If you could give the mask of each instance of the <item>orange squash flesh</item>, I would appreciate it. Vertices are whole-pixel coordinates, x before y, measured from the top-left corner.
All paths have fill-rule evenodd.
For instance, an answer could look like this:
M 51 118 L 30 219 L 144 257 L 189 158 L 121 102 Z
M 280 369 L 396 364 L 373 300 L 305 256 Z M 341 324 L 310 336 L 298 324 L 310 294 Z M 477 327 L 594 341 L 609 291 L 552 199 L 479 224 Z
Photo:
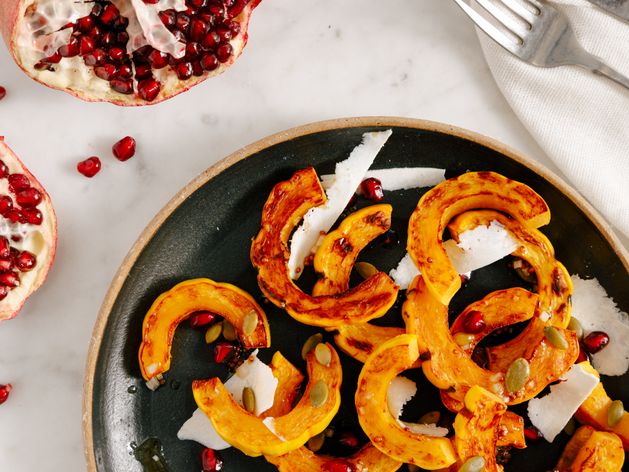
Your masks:
M 277 350 L 273 356 L 270 366 L 274 376 L 279 381 L 275 392 L 273 405 L 267 410 L 260 415 L 262 418 L 283 416 L 292 410 L 294 404 L 300 392 L 300 387 L 304 379 L 304 375 Z
M 458 467 L 462 466 L 467 460 L 475 456 L 482 456 L 485 460 L 484 472 L 502 472 L 504 468 L 496 463 L 496 446 L 501 419 L 506 410 L 506 405 L 499 397 L 478 386 L 474 386 L 467 391 L 464 401 L 465 407 L 458 412 L 453 425 L 455 433 L 454 443 L 458 457 Z
M 522 449 L 526 448 L 526 445 L 524 433 L 524 421 L 522 417 L 510 411 L 506 411 L 502 417 L 497 432 L 497 441 L 496 446 L 505 447 L 514 447 L 518 449 Z
M 364 363 L 371 353 L 379 346 L 390 339 L 406 332 L 403 328 L 391 327 L 382 327 L 373 325 L 369 323 L 361 323 L 338 327 L 338 332 L 334 337 L 335 342 L 340 349 L 347 354 L 360 362 Z
M 262 419 L 248 412 L 236 403 L 219 378 L 214 378 L 204 381 L 194 381 L 192 387 L 195 400 L 199 408 L 208 416 L 217 432 L 225 441 L 252 457 L 263 455 L 282 455 L 303 446 L 309 438 L 323 431 L 337 413 L 340 405 L 340 389 L 342 381 L 342 368 L 337 354 L 331 345 L 327 345 L 333 355 L 329 366 L 324 366 L 316 360 L 314 350 L 308 353 L 307 360 L 309 381 L 301 399 L 293 409 L 284 415 L 274 418 L 273 426 L 274 432 L 267 428 Z M 322 406 L 313 406 L 310 399 L 311 392 L 318 382 L 322 382 L 327 386 L 328 396 Z
M 355 402 L 360 425 L 375 447 L 385 454 L 399 461 L 414 464 L 425 469 L 434 470 L 447 467 L 456 462 L 457 456 L 449 439 L 441 437 L 432 437 L 413 432 L 403 427 L 391 414 L 388 408 L 387 397 L 390 382 L 400 373 L 417 365 L 419 356 L 417 336 L 404 334 L 391 339 L 377 348 L 368 358 L 361 371 L 355 396 Z
M 352 323 L 365 322 L 384 315 L 396 300 L 398 288 L 393 281 L 385 273 L 378 273 L 364 281 L 356 287 L 341 294 L 317 297 L 306 294 L 295 285 L 289 276 L 287 264 L 289 258 L 288 239 L 293 229 L 309 209 L 324 203 L 326 198 L 314 168 L 307 168 L 296 172 L 289 180 L 278 183 L 273 189 L 263 209 L 261 228 L 253 241 L 250 254 L 252 263 L 258 271 L 258 281 L 260 288 L 267 298 L 277 306 L 286 310 L 290 316 L 305 324 L 323 327 L 332 327 Z
M 539 336 L 526 348 L 525 359 L 529 362 L 531 375 L 524 388 L 517 392 L 508 393 L 504 384 L 504 372 L 492 372 L 478 366 L 462 348 L 456 344 L 448 326 L 448 308 L 439 302 L 427 288 L 422 277 L 418 275 L 407 289 L 407 298 L 403 306 L 403 314 L 408 332 L 418 336 L 419 349 L 430 359 L 422 363 L 422 368 L 426 376 L 437 388 L 449 390 L 447 394 L 453 400 L 445 405 L 454 411 L 460 411 L 465 393 L 473 386 L 478 385 L 496 394 L 509 405 L 523 402 L 537 395 L 550 383 L 560 378 L 572 365 L 576 357 L 572 353 L 577 349 L 578 341 L 575 332 L 560 329 L 569 344 L 569 349 L 563 351 L 555 348 L 544 338 L 543 329 L 534 331 Z
M 427 192 L 421 197 L 409 221 L 407 250 L 426 281 L 426 285 L 440 303 L 447 306 L 451 299 L 461 286 L 460 278 L 449 259 L 442 243 L 442 235 L 447 224 L 455 216 L 468 210 L 480 208 L 492 208 L 506 213 L 527 226 L 535 228 L 547 224 L 550 220 L 550 212 L 544 200 L 530 187 L 493 172 L 469 172 L 458 177 L 444 181 Z
M 174 334 L 178 325 L 196 311 L 209 311 L 220 315 L 234 326 L 240 341 L 247 348 L 256 348 L 269 347 L 271 342 L 268 321 L 263 310 L 248 293 L 231 284 L 215 282 L 209 279 L 193 279 L 178 284 L 157 298 L 145 316 L 142 331 L 142 340 L 139 351 L 139 362 L 142 375 L 146 381 L 156 377 L 169 370 L 171 359 L 171 348 Z M 251 334 L 244 334 L 242 327 L 245 320 L 252 312 L 257 318 L 257 325 Z
M 624 451 L 620 440 L 617 435 L 607 432 L 597 431 L 589 426 L 582 426 L 575 433 L 565 448 L 555 469 L 559 472 L 621 472 L 624 461 Z

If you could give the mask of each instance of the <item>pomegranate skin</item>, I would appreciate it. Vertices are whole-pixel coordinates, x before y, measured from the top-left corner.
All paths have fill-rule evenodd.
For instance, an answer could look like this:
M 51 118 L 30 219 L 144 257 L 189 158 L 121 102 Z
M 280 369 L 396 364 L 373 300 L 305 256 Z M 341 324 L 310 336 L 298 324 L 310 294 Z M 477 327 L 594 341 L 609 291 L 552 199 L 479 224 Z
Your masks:
M 45 74 L 26 63 L 18 47 L 18 25 L 24 14 L 28 5 L 33 4 L 32 0 L 0 0 L 0 30 L 11 54 L 18 66 L 32 79 L 50 88 L 64 91 L 80 99 L 90 102 L 107 102 L 120 106 L 136 106 L 155 105 L 186 91 L 209 78 L 220 74 L 226 70 L 237 60 L 247 43 L 248 37 L 247 33 L 250 16 L 261 0 L 253 0 L 247 4 L 237 16 L 231 19 L 239 24 L 240 30 L 238 36 L 230 41 L 233 53 L 229 59 L 212 70 L 202 70 L 202 75 L 195 75 L 184 81 L 165 81 L 158 95 L 150 101 L 143 99 L 136 93 L 124 94 L 112 89 L 107 91 L 97 87 L 90 88 L 88 84 L 81 83 L 62 86 L 47 80 Z M 176 75 L 174 69 L 171 74 Z
M 0 135 L 0 157 L 14 173 L 19 172 L 27 177 L 32 187 L 39 190 L 43 201 L 34 209 L 43 212 L 43 220 L 37 228 L 46 242 L 46 251 L 35 255 L 37 259 L 36 265 L 31 272 L 35 274 L 33 279 L 27 283 L 21 283 L 15 292 L 9 292 L 7 296 L 0 301 L 0 322 L 14 317 L 18 314 L 26 300 L 44 283 L 54 260 L 57 246 L 57 219 L 49 196 L 41 184 L 4 142 L 4 138 Z

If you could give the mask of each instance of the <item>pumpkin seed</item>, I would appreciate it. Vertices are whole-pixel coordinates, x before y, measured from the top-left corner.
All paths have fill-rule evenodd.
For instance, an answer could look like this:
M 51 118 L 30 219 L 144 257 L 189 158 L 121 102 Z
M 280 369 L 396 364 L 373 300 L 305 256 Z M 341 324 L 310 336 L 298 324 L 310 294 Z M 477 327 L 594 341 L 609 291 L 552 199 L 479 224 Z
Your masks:
M 222 323 L 215 323 L 214 325 L 210 326 L 207 330 L 205 334 L 205 342 L 208 344 L 215 342 L 218 339 L 222 332 L 223 328 Z
M 607 421 L 609 427 L 613 427 L 617 425 L 623 417 L 625 412 L 623 402 L 620 400 L 614 400 L 610 405 L 608 410 Z
M 465 346 L 473 342 L 475 338 L 476 337 L 472 334 L 462 332 L 458 332 L 460 333 L 455 334 L 454 339 L 457 345 L 461 346 Z
M 373 265 L 367 262 L 359 262 L 355 264 L 355 267 L 360 276 L 367 279 L 380 271 Z
M 573 331 L 575 331 L 576 334 L 578 339 L 580 339 L 583 337 L 584 331 L 582 326 L 578 319 L 571 317 L 568 325 L 567 328 Z
M 228 341 L 234 341 L 238 338 L 237 337 L 236 331 L 234 327 L 229 321 L 225 320 L 223 322 L 223 337 Z
M 329 438 L 334 436 L 334 429 L 332 428 L 326 428 L 324 431 L 325 436 Z
M 551 345 L 560 350 L 566 350 L 569 346 L 567 341 L 562 333 L 556 328 L 552 326 L 545 326 L 544 329 L 544 334 L 546 338 L 550 343 Z
M 576 422 L 574 418 L 570 418 L 570 419 L 563 429 L 563 431 L 567 434 L 571 436 L 575 433 L 577 426 Z
M 480 456 L 473 456 L 464 463 L 459 470 L 459 472 L 480 472 L 484 470 L 485 466 L 485 461 L 484 457 Z
M 258 323 L 258 318 L 256 312 L 252 311 L 246 315 L 243 321 L 242 329 L 243 333 L 247 336 L 251 336 L 255 331 L 257 327 Z
M 437 424 L 440 418 L 441 414 L 439 411 L 430 411 L 420 417 L 418 423 L 423 424 Z
M 316 452 L 320 450 L 323 446 L 325 439 L 325 433 L 321 433 L 317 435 L 310 438 L 307 443 L 307 447 L 313 452 Z
M 301 353 L 302 359 L 306 359 L 307 354 L 313 349 L 314 349 L 316 345 L 322 342 L 323 337 L 321 333 L 316 333 L 308 338 L 304 344 Z
M 315 355 L 316 359 L 320 364 L 325 366 L 329 366 L 331 361 L 332 355 L 330 348 L 324 343 L 318 343 L 315 348 Z
M 505 385 L 509 393 L 515 393 L 522 389 L 525 385 L 530 375 L 530 367 L 528 362 L 523 358 L 518 358 L 510 365 L 507 371 L 505 381 Z
M 246 410 L 250 413 L 255 413 L 256 405 L 255 392 L 249 387 L 243 387 L 242 398 L 243 404 Z
M 316 408 L 321 406 L 325 404 L 328 398 L 328 387 L 326 383 L 322 380 L 318 380 L 313 387 L 310 393 L 310 401 L 312 406 Z

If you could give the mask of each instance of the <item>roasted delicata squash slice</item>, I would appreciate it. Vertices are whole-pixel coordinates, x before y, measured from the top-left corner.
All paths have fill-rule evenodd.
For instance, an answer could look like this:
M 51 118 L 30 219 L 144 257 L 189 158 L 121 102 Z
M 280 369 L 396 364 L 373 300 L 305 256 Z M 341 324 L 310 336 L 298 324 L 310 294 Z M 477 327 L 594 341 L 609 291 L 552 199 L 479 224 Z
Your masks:
M 386 273 L 378 272 L 354 288 L 340 294 L 325 296 L 313 296 L 305 293 L 296 286 L 290 278 L 287 266 L 289 255 L 288 240 L 293 229 L 309 209 L 322 204 L 327 200 L 314 168 L 306 168 L 295 173 L 289 180 L 278 183 L 273 189 L 263 208 L 261 228 L 253 241 L 250 254 L 252 263 L 258 271 L 258 281 L 260 288 L 267 298 L 277 306 L 284 309 L 295 319 L 305 324 L 323 327 L 332 327 L 350 323 L 365 322 L 384 315 L 397 299 L 398 287 Z
M 456 462 L 457 457 L 450 439 L 443 437 L 434 437 L 416 433 L 405 427 L 390 413 L 387 402 L 388 386 L 394 378 L 403 371 L 417 366 L 419 361 L 417 337 L 409 334 L 404 334 L 391 339 L 377 348 L 366 361 L 360 375 L 355 396 L 355 402 L 360 425 L 371 441 L 381 452 L 402 462 L 413 464 L 428 470 L 434 470 L 447 467 Z
M 476 456 L 483 457 L 485 464 L 482 470 L 488 472 L 502 472 L 504 468 L 496 463 L 496 448 L 501 420 L 506 410 L 506 405 L 500 398 L 480 386 L 474 386 L 467 391 L 464 401 L 464 408 L 458 412 L 453 425 L 455 433 L 454 443 L 459 459 L 456 467 L 451 469 L 458 470 L 467 461 Z
M 624 452 L 621 440 L 615 433 L 597 431 L 589 426 L 582 426 L 575 433 L 566 446 L 555 469 L 558 472 L 621 472 L 624 461 Z
M 359 324 L 346 325 L 337 328 L 338 332 L 334 337 L 335 342 L 340 349 L 347 354 L 360 362 L 364 363 L 371 353 L 379 346 L 394 337 L 405 333 L 405 328 L 375 326 L 369 323 L 361 323 Z
M 336 462 L 340 459 L 316 454 L 305 447 L 302 447 L 281 456 L 266 456 L 267 461 L 273 464 L 278 468 L 279 472 L 319 472 L 329 470 L 337 470 L 330 467 L 330 463 Z M 353 465 L 353 470 L 357 472 L 393 472 L 398 470 L 403 464 L 381 452 L 369 442 L 353 455 L 342 460 L 343 464 L 347 464 L 349 470 Z
M 529 227 L 534 228 L 547 224 L 550 220 L 550 211 L 542 197 L 529 187 L 493 172 L 470 172 L 443 182 L 432 188 L 421 197 L 409 220 L 407 250 L 426 281 L 426 285 L 440 303 L 447 306 L 461 285 L 460 277 L 450 261 L 442 243 L 442 236 L 448 222 L 455 216 L 471 209 L 486 208 L 498 210 L 507 214 Z
M 522 388 L 513 392 L 507 391 L 504 372 L 492 372 L 477 365 L 466 351 L 456 343 L 448 325 L 448 308 L 439 302 L 427 288 L 422 276 L 417 276 L 407 290 L 407 297 L 402 310 L 407 332 L 418 335 L 419 349 L 427 360 L 421 364 L 427 378 L 438 388 L 448 390 L 447 395 L 451 401 L 445 403 L 450 410 L 459 411 L 463 406 L 464 394 L 473 386 L 478 385 L 497 395 L 508 404 L 516 404 L 528 400 L 538 394 L 550 383 L 560 378 L 570 367 L 576 359 L 574 352 L 578 352 L 578 341 L 575 332 L 558 328 L 568 344 L 568 349 L 563 350 L 553 347 L 544 336 L 543 328 L 533 331 L 539 335 L 527 347 L 524 358 L 530 369 L 530 375 Z
M 273 406 L 260 415 L 262 418 L 283 416 L 291 411 L 300 392 L 300 387 L 304 379 L 303 374 L 278 351 L 276 351 L 271 361 L 270 366 L 274 377 L 279 381 L 274 396 Z
M 497 441 L 496 446 L 503 447 L 514 447 L 518 449 L 522 449 L 526 448 L 526 443 L 524 433 L 524 421 L 522 417 L 510 411 L 506 411 L 502 417 L 497 432 Z
M 337 413 L 340 405 L 340 389 L 342 381 L 342 369 L 338 355 L 331 345 L 326 344 L 331 354 L 329 365 L 323 365 L 317 361 L 314 349 L 307 354 L 307 361 L 309 381 L 300 400 L 290 412 L 278 417 L 260 418 L 248 412 L 237 403 L 218 378 L 193 382 L 193 395 L 198 406 L 210 419 L 217 432 L 223 439 L 249 456 L 272 455 L 282 455 L 303 446 L 309 438 L 323 431 Z
M 601 381 L 590 394 L 590 395 L 580 406 L 575 415 L 576 419 L 583 424 L 592 426 L 597 429 L 615 433 L 621 439 L 624 449 L 629 451 L 629 413 L 624 411 L 619 421 L 611 427 L 608 422 L 608 415 L 609 409 L 612 404 L 612 400 L 606 392 Z M 587 362 L 579 363 L 587 373 L 588 372 L 599 377 L 599 373 Z
M 210 311 L 221 316 L 233 325 L 243 346 L 250 349 L 267 347 L 271 345 L 269 326 L 265 313 L 250 295 L 236 286 L 226 283 L 221 283 L 208 279 L 200 278 L 181 282 L 157 298 L 145 316 L 142 331 L 142 340 L 139 351 L 139 362 L 142 375 L 146 380 L 157 378 L 170 369 L 172 340 L 177 326 L 196 311 Z

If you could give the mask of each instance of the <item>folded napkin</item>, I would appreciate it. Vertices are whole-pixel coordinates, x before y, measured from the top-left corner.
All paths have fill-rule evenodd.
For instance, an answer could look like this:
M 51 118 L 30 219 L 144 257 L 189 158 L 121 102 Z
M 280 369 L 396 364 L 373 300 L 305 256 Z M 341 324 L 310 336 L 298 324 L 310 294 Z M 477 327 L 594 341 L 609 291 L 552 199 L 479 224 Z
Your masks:
M 616 228 L 629 237 L 629 91 L 609 80 L 576 66 L 565 66 L 554 68 L 539 68 L 520 61 L 478 30 L 478 34 L 487 62 L 500 89 L 516 114 L 537 142 L 571 182 Z M 602 58 L 608 65 L 629 77 L 629 25 L 608 15 L 584 0 L 553 0 L 553 4 L 567 14 L 581 44 L 586 50 Z

